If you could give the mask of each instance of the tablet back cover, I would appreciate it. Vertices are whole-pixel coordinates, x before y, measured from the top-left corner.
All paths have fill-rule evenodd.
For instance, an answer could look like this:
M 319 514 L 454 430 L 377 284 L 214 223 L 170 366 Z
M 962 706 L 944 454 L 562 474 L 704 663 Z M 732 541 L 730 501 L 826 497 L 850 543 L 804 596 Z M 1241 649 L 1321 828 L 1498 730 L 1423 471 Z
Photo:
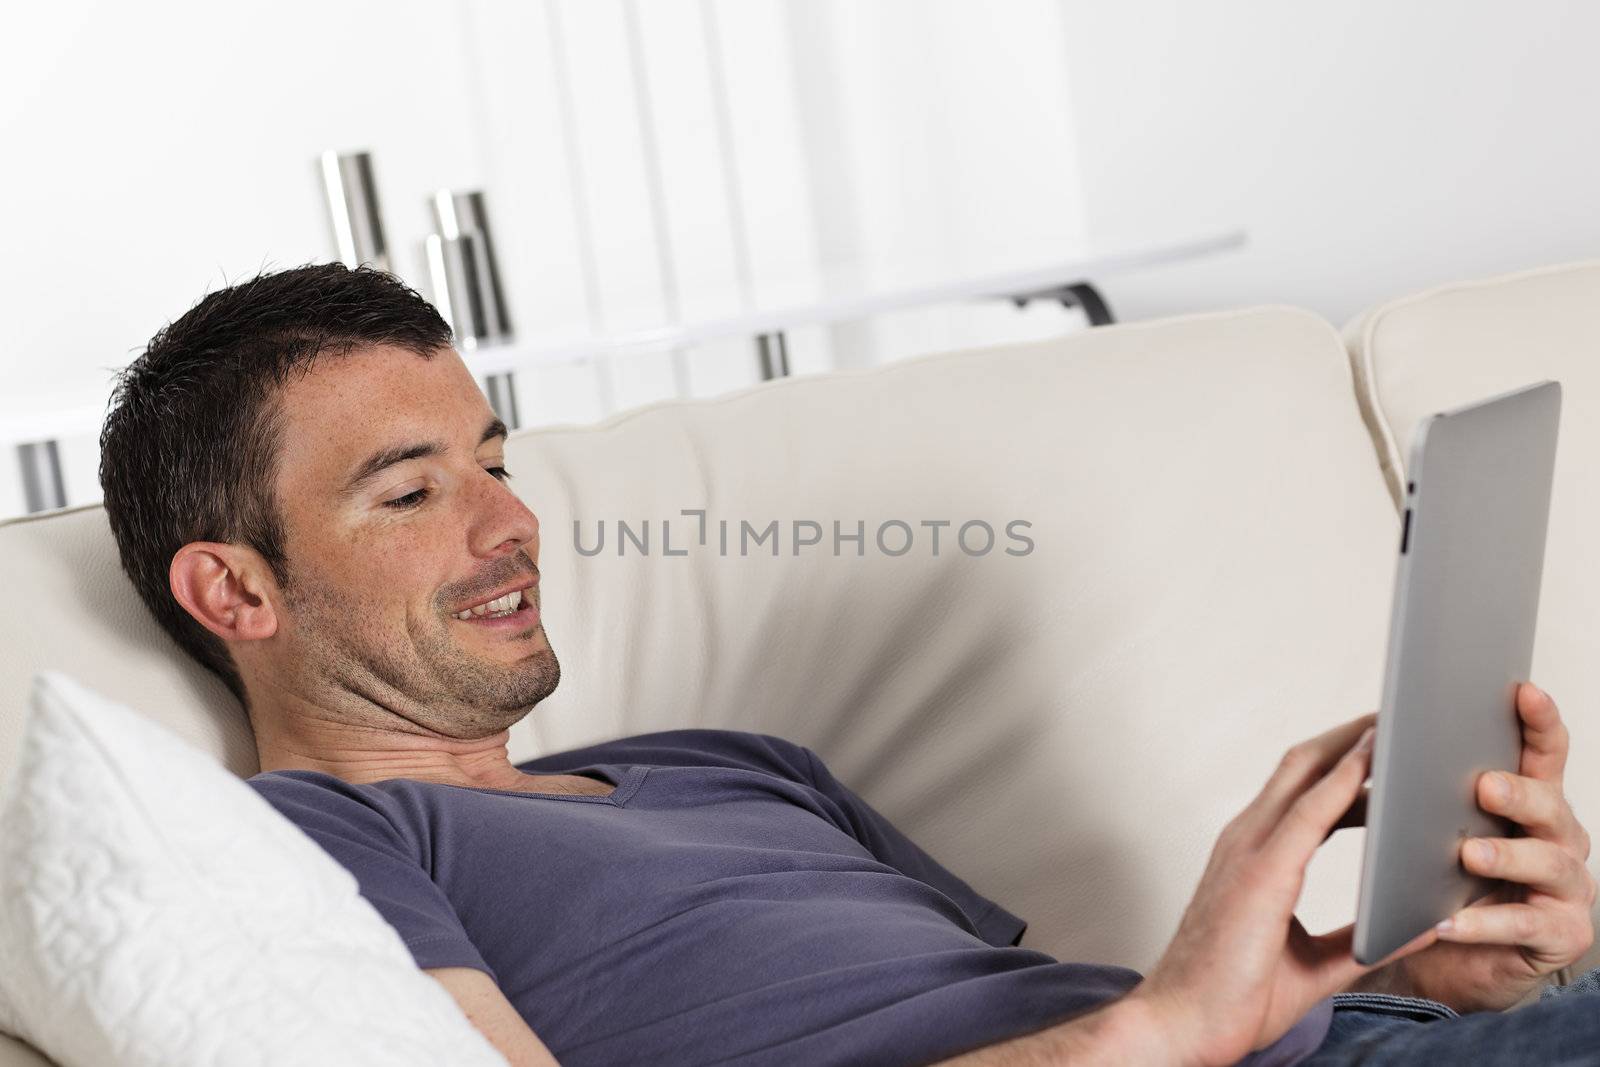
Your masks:
M 1374 963 L 1493 888 L 1493 883 L 1469 875 L 1458 862 L 1462 838 L 1509 835 L 1512 826 L 1477 807 L 1475 785 L 1482 771 L 1518 769 L 1521 734 L 1514 703 L 1517 684 L 1529 678 L 1538 605 L 1561 399 L 1560 383 L 1543 382 L 1424 419 L 1413 441 L 1384 685 L 1380 706 L 1354 949 L 1358 962 Z

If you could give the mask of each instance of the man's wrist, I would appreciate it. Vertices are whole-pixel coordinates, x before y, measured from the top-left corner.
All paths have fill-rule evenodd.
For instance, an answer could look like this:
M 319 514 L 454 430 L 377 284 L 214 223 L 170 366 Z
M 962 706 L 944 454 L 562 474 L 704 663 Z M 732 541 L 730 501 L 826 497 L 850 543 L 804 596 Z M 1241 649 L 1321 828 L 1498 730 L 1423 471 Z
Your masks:
M 1135 991 L 1108 1005 L 1104 1012 L 1103 1030 L 1105 1047 L 1114 1050 L 1114 1063 L 1155 1063 L 1185 1065 L 1198 1063 L 1173 1014 L 1159 1002 Z
M 1077 1067 L 1124 1067 L 1129 1064 L 1158 1064 L 1176 1067 L 1199 1067 L 1201 1062 L 1187 1042 L 1182 1040 L 1171 1011 L 1148 997 L 1131 994 L 1088 1013 L 1042 1030 L 941 1061 L 940 1067 L 1059 1067 L 1065 1063 Z

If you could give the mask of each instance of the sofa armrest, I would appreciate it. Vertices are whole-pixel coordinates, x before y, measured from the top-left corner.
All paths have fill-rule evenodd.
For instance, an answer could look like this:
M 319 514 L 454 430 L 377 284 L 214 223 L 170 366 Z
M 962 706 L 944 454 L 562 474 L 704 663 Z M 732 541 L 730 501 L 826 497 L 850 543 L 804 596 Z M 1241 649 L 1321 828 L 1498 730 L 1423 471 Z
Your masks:
M 0 1067 L 53 1067 L 53 1063 L 20 1039 L 0 1032 Z

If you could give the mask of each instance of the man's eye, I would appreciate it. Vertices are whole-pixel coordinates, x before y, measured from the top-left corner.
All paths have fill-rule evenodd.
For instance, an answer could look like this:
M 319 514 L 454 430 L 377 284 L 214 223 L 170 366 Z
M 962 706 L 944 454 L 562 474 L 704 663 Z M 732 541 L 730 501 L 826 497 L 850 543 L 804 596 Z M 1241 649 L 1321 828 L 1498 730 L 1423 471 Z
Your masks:
M 421 504 L 428 494 L 426 489 L 420 488 L 401 497 L 383 502 L 384 506 L 401 510 L 413 508 Z
M 425 488 L 420 488 L 412 492 L 400 497 L 389 500 L 383 502 L 384 506 L 398 510 L 405 510 L 414 508 L 422 504 L 429 495 L 429 490 Z M 484 469 L 498 480 L 504 482 L 511 478 L 509 471 L 503 466 L 488 467 Z

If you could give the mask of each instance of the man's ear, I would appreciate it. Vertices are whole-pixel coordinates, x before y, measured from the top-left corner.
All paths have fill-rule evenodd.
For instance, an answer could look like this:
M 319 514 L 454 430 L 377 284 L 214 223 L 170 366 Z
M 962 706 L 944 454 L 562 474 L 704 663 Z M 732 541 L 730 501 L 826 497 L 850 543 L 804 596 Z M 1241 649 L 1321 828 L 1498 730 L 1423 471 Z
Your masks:
M 265 563 L 256 552 L 238 545 L 212 542 L 190 542 L 178 550 L 169 567 L 169 583 L 172 594 L 182 607 L 204 627 L 226 641 L 245 641 L 269 638 L 276 633 L 278 623 L 272 601 L 266 594 L 272 581 Z

